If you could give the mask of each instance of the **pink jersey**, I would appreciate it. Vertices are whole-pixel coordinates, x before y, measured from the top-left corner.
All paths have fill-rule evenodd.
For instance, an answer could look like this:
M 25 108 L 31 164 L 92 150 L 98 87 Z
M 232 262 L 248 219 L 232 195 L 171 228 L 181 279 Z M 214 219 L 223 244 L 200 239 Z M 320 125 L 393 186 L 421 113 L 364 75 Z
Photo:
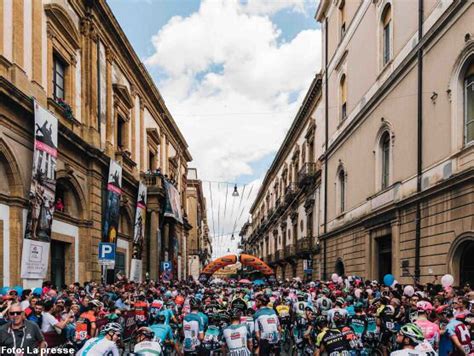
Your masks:
M 420 319 L 415 322 L 420 328 L 421 329 L 426 340 L 434 347 L 435 344 L 438 344 L 440 336 L 440 330 L 438 325 L 425 319 Z

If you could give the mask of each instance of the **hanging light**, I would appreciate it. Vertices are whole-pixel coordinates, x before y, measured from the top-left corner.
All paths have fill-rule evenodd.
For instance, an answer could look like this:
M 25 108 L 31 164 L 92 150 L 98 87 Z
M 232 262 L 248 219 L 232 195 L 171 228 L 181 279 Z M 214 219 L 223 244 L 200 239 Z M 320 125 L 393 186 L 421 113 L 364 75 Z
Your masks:
M 235 184 L 233 193 L 232 194 L 233 197 L 238 197 L 239 195 L 237 188 L 237 184 Z
M 231 237 L 231 241 L 234 241 L 235 239 L 234 234 L 232 234 Z

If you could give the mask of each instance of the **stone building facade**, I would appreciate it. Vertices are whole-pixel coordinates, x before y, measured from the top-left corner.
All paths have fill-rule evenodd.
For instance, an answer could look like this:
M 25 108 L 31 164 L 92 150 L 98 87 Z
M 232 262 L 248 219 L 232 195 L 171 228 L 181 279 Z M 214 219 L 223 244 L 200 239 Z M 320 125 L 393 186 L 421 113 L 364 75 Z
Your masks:
M 184 225 L 162 217 L 164 192 L 158 170 L 174 182 L 181 195 L 182 208 L 185 208 L 186 176 L 187 164 L 191 159 L 186 142 L 151 78 L 127 39 L 105 0 L 0 0 L 0 129 L 0 275 L 3 285 L 20 284 L 20 264 L 27 205 L 27 194 L 31 179 L 34 120 L 33 97 L 42 106 L 52 111 L 59 121 L 58 137 L 57 194 L 64 201 L 64 209 L 53 214 L 50 278 L 57 284 L 100 279 L 100 269 L 98 263 L 98 244 L 101 238 L 105 185 L 110 158 L 118 161 L 123 166 L 123 189 L 118 236 L 116 269 L 128 274 L 130 266 L 132 235 L 138 186 L 140 180 L 146 182 L 148 189 L 148 200 L 144 270 L 153 278 L 158 278 L 160 261 L 170 258 L 169 246 L 181 246 L 178 259 L 182 265 L 175 267 L 182 275 L 186 274 Z
M 240 232 L 242 248 L 245 252 L 259 257 L 274 269 L 277 278 L 282 279 L 304 275 L 304 260 L 311 260 L 313 250 L 319 248 L 319 242 L 315 227 L 318 223 L 314 207 L 318 206 L 321 169 L 321 164 L 315 155 L 315 121 L 311 116 L 321 97 L 321 76 L 317 75 L 314 79 L 301 107 L 286 137 L 265 177 L 256 199 L 250 208 L 251 220 L 244 225 Z M 306 275 L 312 277 L 312 272 Z
M 187 220 L 190 225 L 190 229 L 187 241 L 187 257 L 188 275 L 197 280 L 201 271 L 210 261 L 212 254 L 212 247 L 209 235 L 209 231 L 207 221 L 207 215 L 206 200 L 203 193 L 202 181 L 198 179 L 197 169 L 193 168 L 188 168 L 187 179 L 187 193 L 186 191 L 187 204 L 186 208 L 187 214 Z
M 314 156 L 321 161 L 320 198 L 315 207 L 315 230 L 319 236 L 320 246 L 313 250 L 313 278 L 326 278 L 334 273 L 380 279 L 387 273 L 392 273 L 400 283 L 410 283 L 415 278 L 424 283 L 446 273 L 452 274 L 457 284 L 474 281 L 474 265 L 471 257 L 474 251 L 474 178 L 474 2 L 461 0 L 378 1 L 322 0 L 315 15 L 322 29 L 321 97 L 312 114 L 315 123 L 314 138 Z M 262 250 L 260 256 L 273 253 Z

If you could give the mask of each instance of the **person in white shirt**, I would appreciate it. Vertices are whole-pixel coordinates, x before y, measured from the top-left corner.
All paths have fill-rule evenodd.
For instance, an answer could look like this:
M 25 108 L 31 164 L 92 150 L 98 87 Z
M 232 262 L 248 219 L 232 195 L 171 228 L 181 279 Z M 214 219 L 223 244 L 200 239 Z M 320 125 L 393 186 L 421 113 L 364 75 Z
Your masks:
M 137 337 L 136 339 L 137 343 L 134 348 L 134 355 L 140 356 L 144 356 L 163 355 L 163 351 L 160 343 L 156 341 L 152 341 L 154 337 L 154 332 L 150 328 L 146 327 L 140 327 L 137 332 Z
M 400 330 L 397 335 L 397 339 L 396 340 L 399 345 L 401 345 L 402 349 L 390 353 L 391 356 L 426 356 L 428 353 L 416 349 L 417 345 L 423 342 L 424 338 L 422 330 L 415 324 L 410 323 L 402 326 Z
M 84 345 L 76 354 L 76 356 L 120 356 L 119 351 L 117 345 L 117 343 L 121 337 L 122 333 L 122 328 L 120 324 L 116 323 L 110 323 L 105 326 L 101 332 L 104 336 L 95 337 L 88 340 Z
M 66 327 L 68 323 L 74 322 L 74 317 L 71 313 L 64 320 L 58 321 L 51 313 L 54 307 L 53 301 L 48 301 L 44 303 L 44 311 L 42 316 L 42 320 L 41 331 L 45 333 L 57 332 L 59 334 Z

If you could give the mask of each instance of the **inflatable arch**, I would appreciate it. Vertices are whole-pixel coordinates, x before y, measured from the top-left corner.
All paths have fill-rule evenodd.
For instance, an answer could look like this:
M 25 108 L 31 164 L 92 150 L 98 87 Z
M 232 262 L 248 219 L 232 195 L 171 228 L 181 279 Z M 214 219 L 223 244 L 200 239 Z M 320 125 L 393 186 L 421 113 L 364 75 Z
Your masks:
M 267 278 L 274 275 L 274 271 L 268 265 L 258 258 L 254 256 L 246 254 L 239 255 L 229 255 L 218 258 L 213 261 L 206 266 L 203 270 L 199 278 L 200 281 L 203 282 L 207 281 L 216 271 L 223 267 L 237 263 L 239 260 L 242 265 L 250 266 L 259 271 Z

